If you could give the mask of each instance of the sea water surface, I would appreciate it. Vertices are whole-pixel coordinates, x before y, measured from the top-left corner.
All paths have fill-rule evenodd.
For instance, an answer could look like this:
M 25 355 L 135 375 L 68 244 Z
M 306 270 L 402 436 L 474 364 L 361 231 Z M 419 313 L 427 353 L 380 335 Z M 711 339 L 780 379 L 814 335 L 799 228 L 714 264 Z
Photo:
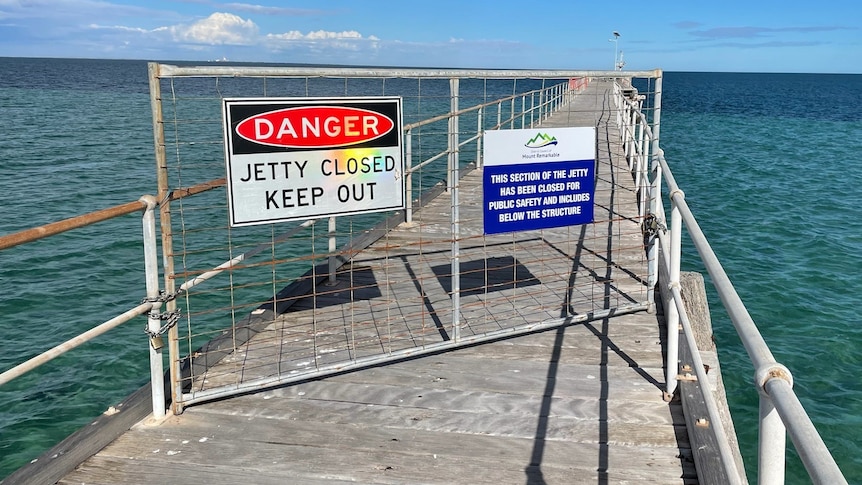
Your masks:
M 794 74 L 668 73 L 664 77 L 661 143 L 673 171 L 705 233 L 778 361 L 793 371 L 797 393 L 850 483 L 862 483 L 862 336 L 858 307 L 862 293 L 862 141 L 862 75 Z M 132 200 L 156 190 L 146 63 L 139 61 L 0 58 L 0 236 Z M 133 215 L 0 252 L 0 372 L 9 368 L 137 304 L 143 295 L 139 216 Z M 7 475 L 100 414 L 148 381 L 148 365 L 142 321 L 133 321 L 0 388 L 0 478 Z M 752 384 L 753 367 L 714 293 L 710 291 L 714 329 L 730 403 L 750 479 L 755 480 L 758 398 Z M 807 474 L 791 450 L 787 483 L 808 483 Z M 686 250 L 684 269 L 702 271 L 689 244 Z
M 850 483 L 862 483 L 862 382 L 862 321 L 858 309 L 862 299 L 862 166 L 858 154 L 862 145 L 862 75 L 786 74 L 670 73 L 665 76 L 661 137 L 668 162 L 704 232 L 777 360 L 787 366 L 794 376 L 794 388 L 818 430 Z M 756 475 L 758 397 L 752 386 L 754 370 L 714 292 L 709 292 L 713 325 L 729 401 L 750 478 Z M 787 483 L 811 483 L 791 448 Z M 701 266 L 688 264 L 686 269 L 703 271 Z M 689 244 L 688 261 L 695 259 Z

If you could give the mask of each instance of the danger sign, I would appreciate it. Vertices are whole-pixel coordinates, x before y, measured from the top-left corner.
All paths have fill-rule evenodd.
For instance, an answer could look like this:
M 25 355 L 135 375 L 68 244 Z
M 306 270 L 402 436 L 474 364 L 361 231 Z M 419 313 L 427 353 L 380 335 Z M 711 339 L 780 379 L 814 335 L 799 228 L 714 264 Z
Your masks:
M 223 104 L 228 195 L 231 227 L 402 209 L 404 205 L 404 166 L 402 152 L 401 99 L 396 97 L 365 97 L 361 98 L 228 98 Z

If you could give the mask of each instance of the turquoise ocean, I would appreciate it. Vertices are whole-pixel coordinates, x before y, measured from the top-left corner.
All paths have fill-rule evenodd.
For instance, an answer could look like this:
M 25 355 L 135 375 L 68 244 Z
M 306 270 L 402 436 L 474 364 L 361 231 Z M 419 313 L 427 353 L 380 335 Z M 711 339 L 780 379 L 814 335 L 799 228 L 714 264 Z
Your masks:
M 862 316 L 862 161 L 862 75 L 667 72 L 663 81 L 661 143 L 668 161 L 698 221 L 778 361 L 794 374 L 796 392 L 850 483 L 862 483 Z M 0 236 L 129 201 L 156 192 L 152 129 L 145 61 L 0 58 Z M 5 370 L 138 304 L 144 293 L 140 217 L 133 215 L 0 252 L 0 372 Z M 7 476 L 149 381 L 144 319 L 133 321 L 0 388 L 0 477 Z M 714 330 L 730 404 L 750 480 L 755 480 L 758 398 L 752 383 L 754 369 L 713 291 L 709 290 Z M 787 483 L 810 483 L 803 466 L 790 450 Z M 684 270 L 701 271 L 695 252 L 685 238 Z

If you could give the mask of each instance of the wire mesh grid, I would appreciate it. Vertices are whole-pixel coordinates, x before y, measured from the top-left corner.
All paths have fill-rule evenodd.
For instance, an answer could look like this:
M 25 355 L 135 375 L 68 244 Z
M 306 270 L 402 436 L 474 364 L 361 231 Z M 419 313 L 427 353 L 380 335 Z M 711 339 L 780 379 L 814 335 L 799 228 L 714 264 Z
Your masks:
M 621 152 L 608 80 L 598 79 L 571 92 L 569 80 L 535 79 L 461 79 L 458 94 L 458 140 L 468 140 L 455 150 L 449 150 L 451 94 L 447 79 L 284 77 L 223 77 L 161 78 L 163 121 L 167 156 L 166 171 L 172 193 L 204 182 L 220 188 L 171 201 L 169 233 L 174 250 L 164 258 L 174 262 L 167 277 L 184 289 L 178 302 L 184 317 L 177 331 L 180 353 L 173 357 L 182 369 L 180 402 L 189 403 L 390 358 L 398 358 L 480 337 L 495 336 L 549 322 L 565 323 L 597 312 L 640 303 L 645 299 L 643 240 L 637 217 L 635 188 Z M 404 121 L 411 133 L 412 194 L 417 194 L 411 221 L 401 213 L 354 215 L 302 224 L 288 223 L 231 228 L 223 179 L 225 170 L 221 98 L 241 96 L 377 96 L 402 96 Z M 554 112 L 567 125 L 596 126 L 598 134 L 594 224 L 484 236 L 483 232 L 480 134 L 486 129 L 532 127 Z M 197 281 L 221 265 L 225 270 L 197 285 Z

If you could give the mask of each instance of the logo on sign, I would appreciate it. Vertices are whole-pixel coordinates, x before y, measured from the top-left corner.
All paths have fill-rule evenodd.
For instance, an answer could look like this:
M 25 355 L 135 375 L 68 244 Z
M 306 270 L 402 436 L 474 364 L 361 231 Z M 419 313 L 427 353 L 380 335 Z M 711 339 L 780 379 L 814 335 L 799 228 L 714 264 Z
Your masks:
M 552 136 L 542 133 L 538 133 L 524 145 L 529 148 L 540 148 L 551 145 L 555 145 L 558 143 L 556 137 Z
M 240 121 L 235 129 L 239 136 L 253 143 L 270 146 L 294 148 L 322 148 L 343 147 L 370 141 L 385 136 L 395 127 L 395 122 L 390 118 L 378 112 L 358 108 L 342 106 L 301 106 L 260 113 Z

